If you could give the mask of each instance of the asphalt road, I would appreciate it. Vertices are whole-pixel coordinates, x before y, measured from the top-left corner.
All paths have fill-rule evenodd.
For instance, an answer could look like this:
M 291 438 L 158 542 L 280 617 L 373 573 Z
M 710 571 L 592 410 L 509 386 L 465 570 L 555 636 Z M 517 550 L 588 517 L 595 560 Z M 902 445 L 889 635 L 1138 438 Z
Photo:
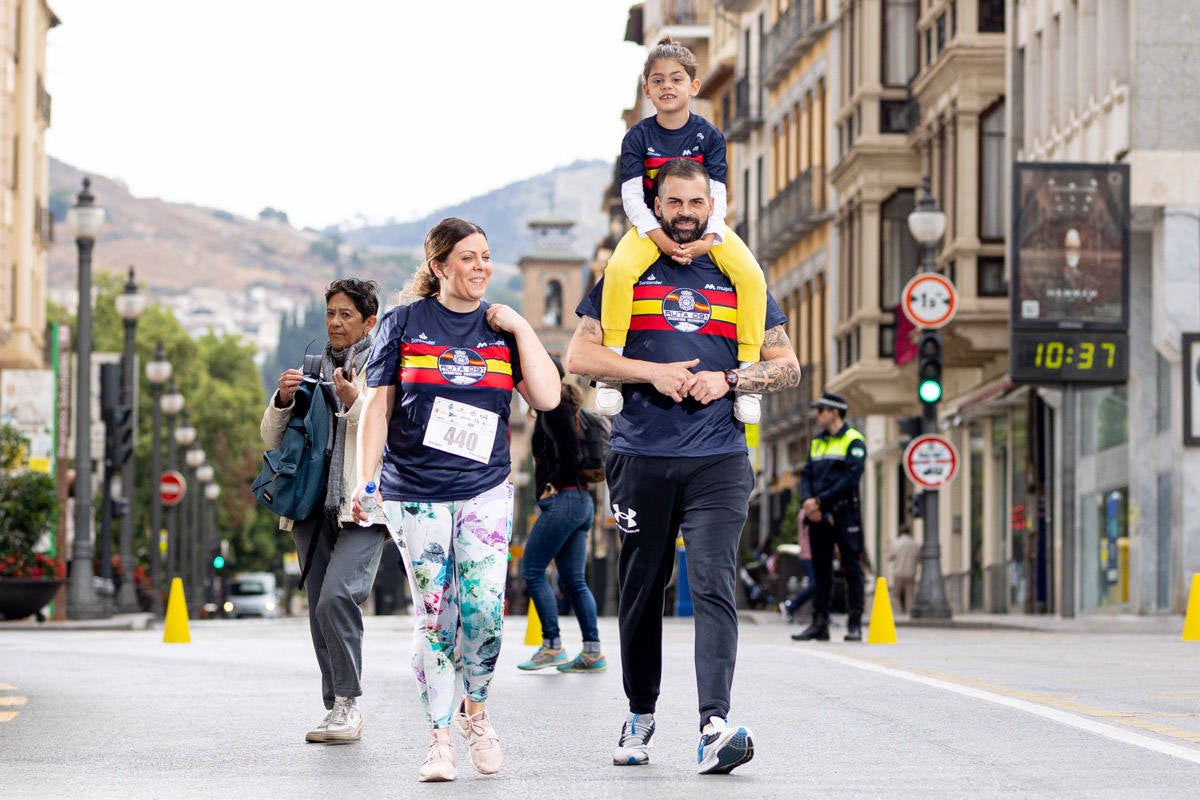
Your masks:
M 792 643 L 778 618 L 762 613 L 745 618 L 731 719 L 755 731 L 756 758 L 727 777 L 695 775 L 696 711 L 690 619 L 668 619 L 666 671 L 650 765 L 614 768 L 610 759 L 625 710 L 613 618 L 600 620 L 610 670 L 594 675 L 519 672 L 514 666 L 533 650 L 523 645 L 525 618 L 511 617 L 489 707 L 505 751 L 505 767 L 498 776 L 478 776 L 463 757 L 457 782 L 447 785 L 419 784 L 415 775 L 427 742 L 409 663 L 411 617 L 368 617 L 363 696 L 364 739 L 347 747 L 304 744 L 304 732 L 322 716 L 317 672 L 303 619 L 190 622 L 191 644 L 163 644 L 161 630 L 0 629 L 0 798 L 385 798 L 448 795 L 496 800 L 569 795 L 670 800 L 714 795 L 741 798 L 1098 798 L 1195 798 L 1200 791 L 1200 646 L 1152 625 L 1117 631 L 900 628 L 898 644 Z M 563 628 L 568 647 L 578 647 L 578 628 L 568 619 Z

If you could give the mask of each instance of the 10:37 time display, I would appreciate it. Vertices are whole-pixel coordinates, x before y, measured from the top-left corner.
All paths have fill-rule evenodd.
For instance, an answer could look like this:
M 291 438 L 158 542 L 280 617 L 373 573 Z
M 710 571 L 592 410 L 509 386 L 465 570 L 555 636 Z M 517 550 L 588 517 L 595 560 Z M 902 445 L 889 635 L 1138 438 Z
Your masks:
M 1034 331 L 1012 331 L 1010 358 L 1010 373 L 1014 381 L 1034 383 L 1122 383 L 1128 379 L 1128 335 L 1121 333 L 1112 333 L 1056 330 Z

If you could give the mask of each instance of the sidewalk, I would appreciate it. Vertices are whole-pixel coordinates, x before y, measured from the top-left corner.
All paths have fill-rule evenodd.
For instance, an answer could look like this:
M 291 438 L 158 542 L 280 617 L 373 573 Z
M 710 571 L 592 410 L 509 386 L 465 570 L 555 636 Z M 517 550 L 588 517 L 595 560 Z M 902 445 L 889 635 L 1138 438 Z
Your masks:
M 956 630 L 1008 630 L 1085 634 L 1133 634 L 1182 636 L 1184 616 L 1175 614 L 1141 615 L 1122 613 L 1089 612 L 1069 618 L 1048 614 L 1037 615 L 1023 614 L 988 614 L 982 613 L 954 614 L 949 620 L 931 619 L 913 619 L 906 614 L 893 613 L 896 628 L 932 628 Z M 739 618 L 743 623 L 786 626 L 780 614 L 773 610 L 739 610 Z M 845 626 L 845 614 L 834 614 L 830 627 L 840 628 Z M 801 630 L 809 619 L 802 614 L 791 627 Z M 870 625 L 868 617 L 864 622 L 864 626 Z
M 6 621 L 0 620 L 0 630 L 17 630 L 22 631 L 45 630 L 49 631 L 82 630 L 96 631 L 101 630 L 145 630 L 156 625 L 161 625 L 161 620 L 156 621 L 154 615 L 148 612 L 115 614 L 108 618 L 83 620 L 60 620 L 50 619 L 40 622 L 33 616 L 20 620 Z

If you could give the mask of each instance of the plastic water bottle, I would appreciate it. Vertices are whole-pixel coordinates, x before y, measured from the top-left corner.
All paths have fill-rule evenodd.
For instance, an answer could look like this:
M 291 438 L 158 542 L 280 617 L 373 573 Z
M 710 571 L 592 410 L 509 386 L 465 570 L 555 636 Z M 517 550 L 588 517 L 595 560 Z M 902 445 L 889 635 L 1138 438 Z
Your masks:
M 363 491 L 358 498 L 361 508 L 369 515 L 373 515 L 379 507 L 379 496 L 376 485 L 372 480 L 366 483 Z M 369 527 L 374 524 L 373 520 L 369 520 L 365 522 L 359 521 L 358 524 L 363 527 Z

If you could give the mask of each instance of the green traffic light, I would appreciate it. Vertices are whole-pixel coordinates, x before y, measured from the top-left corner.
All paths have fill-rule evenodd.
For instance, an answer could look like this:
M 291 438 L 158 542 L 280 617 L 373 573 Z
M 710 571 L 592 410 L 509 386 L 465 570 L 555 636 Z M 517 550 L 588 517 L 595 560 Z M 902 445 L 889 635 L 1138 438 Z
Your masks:
M 213 557 L 212 563 L 214 568 L 219 570 L 223 568 L 225 564 L 225 557 L 221 555 L 217 555 Z
M 919 384 L 918 391 L 918 395 L 922 402 L 929 403 L 935 403 L 939 401 L 942 395 L 942 387 L 939 381 L 931 380 L 924 380 Z

